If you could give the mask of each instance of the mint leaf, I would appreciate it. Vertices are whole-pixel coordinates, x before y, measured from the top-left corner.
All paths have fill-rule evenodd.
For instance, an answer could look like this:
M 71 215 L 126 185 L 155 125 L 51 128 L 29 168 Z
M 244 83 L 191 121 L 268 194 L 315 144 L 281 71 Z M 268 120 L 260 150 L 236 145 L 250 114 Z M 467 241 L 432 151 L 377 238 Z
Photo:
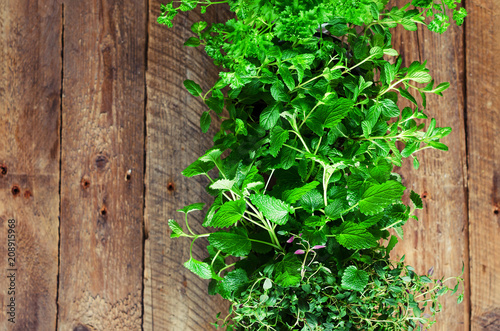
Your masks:
M 303 195 L 300 200 L 300 204 L 306 211 L 311 213 L 322 208 L 324 206 L 324 202 L 322 194 L 319 191 L 315 190 L 311 190 Z
M 191 95 L 196 96 L 196 97 L 201 96 L 202 92 L 200 85 L 191 80 L 185 80 L 183 83 L 185 87 Z
M 279 80 L 272 84 L 272 85 L 270 89 L 271 94 L 274 99 L 278 102 L 286 102 L 290 101 L 290 98 L 286 93 L 284 89 L 284 85 L 282 81 Z
M 232 297 L 233 293 L 244 287 L 249 281 L 248 277 L 246 273 L 243 269 L 235 269 L 225 275 L 221 282 L 218 286 L 218 292 L 223 298 L 228 299 Z
M 379 102 L 379 106 L 383 115 L 387 117 L 398 117 L 400 113 L 400 111 L 398 107 L 392 100 L 388 99 L 384 99 Z
M 196 47 L 200 45 L 200 40 L 198 38 L 194 37 L 190 37 L 184 44 L 184 46 L 191 47 Z
M 377 246 L 377 241 L 375 237 L 369 232 L 362 225 L 351 222 L 347 222 L 342 225 L 341 233 L 336 235 L 336 239 L 340 244 L 348 249 L 366 249 Z
M 288 130 L 286 130 L 279 126 L 275 126 L 272 130 L 270 136 L 270 152 L 273 157 L 277 157 L 279 151 L 285 142 L 288 140 L 289 134 Z
M 374 185 L 367 189 L 363 194 L 359 203 L 360 211 L 367 215 L 373 215 L 382 212 L 385 207 L 391 203 L 395 201 L 400 199 L 405 189 L 403 185 L 396 181 L 389 181 L 378 185 Z
M 288 214 L 294 212 L 294 208 L 288 204 L 283 201 L 273 197 L 267 195 L 259 194 L 254 194 L 250 196 L 250 200 L 265 217 L 276 224 L 283 225 L 288 222 Z
M 223 179 L 219 179 L 210 185 L 210 188 L 217 190 L 231 190 L 233 187 L 235 183 L 235 181 L 233 180 Z
M 204 111 L 201 116 L 200 119 L 200 126 L 203 133 L 207 133 L 211 123 L 211 119 L 210 112 L 208 111 Z
M 241 229 L 235 229 L 230 232 L 226 232 L 218 231 L 220 232 L 211 233 L 208 240 L 212 246 L 225 253 L 230 254 L 236 257 L 240 257 L 248 255 L 252 247 L 251 242 L 248 237 L 247 233 Z
M 295 286 L 300 283 L 301 276 L 300 275 L 301 261 L 292 253 L 288 253 L 281 262 L 277 263 L 275 268 L 276 272 L 275 281 L 278 285 L 285 287 L 290 287 Z
M 351 266 L 346 268 L 342 277 L 342 282 L 341 284 L 342 288 L 361 292 L 365 288 L 368 283 L 368 277 L 369 279 L 368 273 L 362 270 L 358 270 L 356 266 Z
M 194 273 L 198 276 L 203 279 L 211 279 L 212 277 L 212 269 L 211 269 L 209 264 L 191 258 L 191 259 L 185 262 L 184 265 L 187 269 Z
M 246 205 L 244 200 L 238 200 L 234 201 L 229 201 L 223 204 L 219 210 L 218 210 L 210 221 L 203 224 L 203 226 L 220 227 L 228 227 L 232 225 L 238 221 L 242 216 L 244 214 Z
M 183 230 L 179 224 L 174 220 L 170 219 L 169 221 L 168 219 L 168 224 L 172 232 L 170 236 L 170 238 L 177 238 L 182 236 L 185 234 Z
M 197 210 L 202 210 L 205 204 L 206 203 L 196 203 L 188 205 L 181 209 L 177 210 L 177 212 L 181 212 L 187 214 L 192 211 Z
M 412 190 L 410 194 L 410 198 L 413 203 L 414 204 L 416 209 L 423 209 L 423 203 L 421 198 L 419 194 L 418 194 Z
M 315 181 L 308 183 L 301 187 L 296 188 L 289 190 L 284 191 L 282 195 L 282 198 L 288 203 L 294 203 L 300 199 L 303 195 L 317 187 L 319 184 L 319 182 Z
M 278 70 L 278 72 L 282 78 L 286 85 L 290 91 L 294 89 L 295 87 L 295 82 L 288 68 L 286 68 L 282 66 L 280 66 Z
M 199 175 L 206 175 L 209 171 L 213 169 L 215 165 L 213 162 L 205 162 L 200 160 L 196 160 L 184 170 L 182 171 L 182 175 L 186 176 L 187 177 L 191 177 Z
M 324 122 L 324 128 L 331 128 L 337 125 L 352 109 L 354 105 L 353 101 L 348 99 L 342 98 L 337 99 L 332 105 L 328 106 L 323 106 L 317 107 L 325 110 L 327 114 L 326 118 Z
M 260 115 L 260 124 L 264 129 L 268 130 L 275 126 L 279 118 L 283 105 L 279 102 L 268 106 L 264 109 Z

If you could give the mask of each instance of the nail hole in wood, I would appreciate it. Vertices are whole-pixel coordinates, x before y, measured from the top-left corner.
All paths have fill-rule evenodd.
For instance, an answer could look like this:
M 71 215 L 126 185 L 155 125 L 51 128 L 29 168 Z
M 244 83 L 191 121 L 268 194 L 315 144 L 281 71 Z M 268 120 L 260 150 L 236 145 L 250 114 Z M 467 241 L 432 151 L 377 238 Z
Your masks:
M 103 206 L 100 211 L 100 213 L 103 217 L 107 216 L 107 210 L 105 206 Z
M 175 190 L 175 183 L 173 182 L 169 182 L 167 186 L 167 190 L 170 192 L 176 191 Z
M 1 164 L 0 167 L 0 174 L 3 176 L 7 174 L 8 170 L 7 166 L 5 164 Z
M 28 190 L 27 189 L 24 193 L 24 198 L 29 199 L 32 195 L 32 193 Z
M 497 207 L 495 207 L 493 211 L 494 214 L 497 215 L 499 214 L 499 208 Z
M 426 192 L 423 192 L 421 197 L 423 198 L 421 199 L 427 199 L 428 195 L 429 194 L 425 191 Z
M 11 190 L 11 193 L 15 196 L 19 195 L 21 190 L 20 190 L 19 186 L 15 185 L 14 185 Z
M 131 178 L 131 171 L 132 173 L 131 169 L 129 169 L 126 174 L 125 179 L 127 181 L 129 181 Z
M 90 180 L 88 178 L 82 177 L 81 181 L 81 185 L 83 189 L 86 189 L 90 187 Z

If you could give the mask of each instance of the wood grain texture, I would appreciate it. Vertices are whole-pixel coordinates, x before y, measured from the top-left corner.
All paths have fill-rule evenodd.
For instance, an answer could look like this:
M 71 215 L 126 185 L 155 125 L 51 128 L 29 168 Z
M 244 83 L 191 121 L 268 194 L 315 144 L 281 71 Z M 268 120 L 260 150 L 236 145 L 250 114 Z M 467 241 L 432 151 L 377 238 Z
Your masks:
M 438 127 L 452 127 L 452 133 L 441 141 L 449 146 L 449 151 L 426 150 L 415 154 L 420 162 L 420 169 L 414 170 L 411 159 L 405 161 L 402 168 L 396 171 L 403 176 L 403 184 L 408 188 L 422 195 L 424 203 L 424 209 L 417 211 L 418 222 L 410 219 L 404 227 L 405 237 L 396 247 L 394 256 L 406 255 L 406 263 L 414 267 L 419 274 L 426 274 L 433 265 L 435 271 L 433 276 L 438 278 L 442 277 L 457 276 L 461 273 L 462 261 L 468 265 L 467 175 L 464 111 L 464 58 L 463 29 L 452 25 L 444 34 L 440 35 L 421 27 L 417 32 L 406 31 L 400 27 L 395 30 L 392 46 L 398 50 L 403 58 L 403 65 L 408 66 L 414 61 L 427 61 L 427 66 L 437 85 L 442 82 L 450 82 L 451 87 L 443 93 L 443 98 L 435 95 L 428 96 L 426 113 L 429 117 L 428 124 L 431 118 L 436 118 Z M 436 316 L 437 322 L 432 328 L 433 331 L 462 331 L 469 330 L 469 311 L 468 292 L 464 303 L 458 306 L 456 302 L 457 296 L 444 295 L 440 300 L 444 310 Z M 400 6 L 407 1 L 399 1 Z M 456 285 L 453 281 L 448 286 Z M 466 283 L 468 275 L 466 271 Z
M 471 331 L 500 331 L 500 161 L 500 136 L 498 132 L 498 119 L 500 115 L 500 72 L 497 68 L 500 58 L 500 29 L 498 23 L 498 17 L 500 13 L 500 3 L 495 0 L 469 0 L 466 7 L 469 12 L 466 31 L 467 69 L 467 108 L 469 176 L 470 254 L 471 290 Z
M 218 312 L 227 313 L 227 304 L 219 297 L 212 297 L 207 294 L 207 282 L 200 279 L 185 268 L 182 264 L 189 259 L 189 241 L 180 239 L 171 240 L 167 222 L 171 218 L 179 219 L 183 216 L 175 211 L 188 204 L 198 202 L 209 202 L 211 198 L 205 191 L 206 180 L 200 177 L 184 178 L 180 172 L 200 156 L 212 145 L 211 139 L 218 125 L 214 119 L 211 130 L 208 134 L 202 134 L 198 124 L 201 112 L 208 109 L 200 99 L 193 97 L 184 89 L 183 82 L 186 78 L 199 82 L 205 92 L 218 79 L 218 71 L 209 58 L 205 54 L 202 48 L 183 48 L 184 41 L 193 34 L 190 29 L 192 23 L 201 19 L 199 14 L 180 15 L 176 18 L 174 27 L 170 29 L 155 22 L 160 12 L 159 2 L 151 0 L 150 5 L 147 84 L 148 101 L 147 106 L 147 146 L 145 219 L 147 236 L 145 253 L 144 330 L 180 330 L 187 331 L 212 330 L 210 323 L 215 321 L 215 317 Z M 211 22 L 222 22 L 229 12 L 224 7 L 214 6 L 203 16 L 203 20 Z M 192 230 L 200 233 L 207 230 L 200 226 L 205 213 L 192 212 L 190 216 Z M 195 259 L 203 260 L 206 241 L 199 240 L 195 243 L 194 252 Z
M 61 5 L 59 0 L 48 0 L 43 2 L 22 0 L 1 1 L 0 8 L 0 240 L 0 330 L 55 330 L 57 309 L 56 305 L 58 261 L 59 163 L 60 90 L 61 86 L 61 42 L 62 24 Z M 7 277 L 7 226 L 9 218 L 17 221 L 16 232 L 15 297 L 16 313 L 15 324 L 8 321 L 7 304 L 11 296 L 7 292 L 10 287 L 10 281 Z
M 68 0 L 64 2 L 64 64 L 62 128 L 61 239 L 58 329 L 79 331 L 100 330 L 140 330 L 142 311 L 143 238 L 143 187 L 145 83 L 146 2 L 142 0 L 129 0 L 125 1 L 105 0 L 88 1 Z

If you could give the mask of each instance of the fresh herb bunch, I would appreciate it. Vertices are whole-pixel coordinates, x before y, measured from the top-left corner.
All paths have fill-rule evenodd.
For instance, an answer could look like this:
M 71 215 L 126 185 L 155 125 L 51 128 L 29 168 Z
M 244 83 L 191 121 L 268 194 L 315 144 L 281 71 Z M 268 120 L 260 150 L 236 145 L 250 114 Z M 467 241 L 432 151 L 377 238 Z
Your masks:
M 184 207 L 186 231 L 175 220 L 168 220 L 173 237 L 186 237 L 192 240 L 187 268 L 202 278 L 211 280 L 208 293 L 220 295 L 232 302 L 230 314 L 217 325 L 233 330 L 420 330 L 431 327 L 435 314 L 442 308 L 436 298 L 450 290 L 455 294 L 463 280 L 462 275 L 445 280 L 417 274 L 403 259 L 393 263 L 388 255 L 399 240 L 389 230 L 403 238 L 402 227 L 409 218 L 417 219 L 413 212 L 423 207 L 421 198 L 415 191 L 410 192 L 411 205 L 403 204 L 402 197 L 405 189 L 398 174 L 392 172 L 394 166 L 401 166 L 403 158 L 412 157 L 415 169 L 419 166 L 417 152 L 430 148 L 448 150 L 440 140 L 451 132 L 450 127 L 437 127 L 433 118 L 427 128 L 418 120 L 425 119 L 426 94 L 439 94 L 449 87 L 448 83 L 435 84 L 425 63 L 414 62 L 406 68 L 391 43 L 390 29 L 400 24 L 407 30 L 416 30 L 419 23 L 438 33 L 447 29 L 450 11 L 456 23 L 461 24 L 466 13 L 454 0 L 415 0 L 403 7 L 386 8 L 387 0 L 244 0 L 208 1 L 185 0 L 163 6 L 158 22 L 172 26 L 172 20 L 179 10 L 188 11 L 200 6 L 203 14 L 211 4 L 227 3 L 237 17 L 224 23 L 195 22 L 191 28 L 195 35 L 186 41 L 185 46 L 204 46 L 207 53 L 221 67 L 220 78 L 210 90 L 204 92 L 195 81 L 187 80 L 183 84 L 192 95 L 202 98 L 209 109 L 200 116 L 201 129 L 206 133 L 211 123 L 211 110 L 223 120 L 212 148 L 182 172 L 187 177 L 202 175 L 210 180 L 206 190 L 216 198 L 205 215 L 203 226 L 217 228 L 216 233 L 196 234 L 189 228 L 188 213 L 204 208 L 202 202 Z M 194 240 L 208 237 L 208 257 L 203 261 L 194 260 L 191 252 Z M 400 110 L 397 104 L 401 97 L 413 105 Z

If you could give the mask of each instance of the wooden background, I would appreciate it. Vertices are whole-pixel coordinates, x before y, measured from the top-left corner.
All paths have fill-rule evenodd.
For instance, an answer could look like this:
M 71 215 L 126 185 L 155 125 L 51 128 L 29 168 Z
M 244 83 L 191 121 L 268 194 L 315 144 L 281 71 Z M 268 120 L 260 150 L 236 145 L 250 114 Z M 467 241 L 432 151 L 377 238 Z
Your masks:
M 183 48 L 182 43 L 190 36 L 189 27 L 200 16 L 194 13 L 176 18 L 176 27 L 169 29 L 156 23 L 161 0 L 0 0 L 0 271 L 0 330 L 158 330 L 187 331 L 212 330 L 211 324 L 216 313 L 227 308 L 222 299 L 206 295 L 206 284 L 181 266 L 188 256 L 188 242 L 168 239 L 167 219 L 179 216 L 174 211 L 188 203 L 208 200 L 203 179 L 184 179 L 179 173 L 211 144 L 210 135 L 202 135 L 197 124 L 204 105 L 185 91 L 181 82 L 187 78 L 204 83 L 204 90 L 217 78 L 217 70 L 201 49 Z M 454 132 L 443 141 L 450 146 L 450 152 L 424 151 L 420 157 L 421 167 L 417 172 L 406 163 L 400 171 L 407 186 L 424 195 L 424 210 L 418 214 L 420 222 L 407 224 L 405 241 L 399 244 L 397 255 L 406 254 L 408 262 L 423 274 L 433 265 L 436 276 L 457 275 L 465 262 L 466 293 L 464 303 L 456 306 L 455 297 L 444 300 L 444 309 L 432 330 L 500 330 L 500 136 L 497 131 L 500 114 L 500 27 L 498 23 L 500 4 L 497 0 L 465 0 L 469 16 L 464 27 L 454 27 L 441 36 L 420 30 L 417 34 L 397 29 L 393 44 L 405 58 L 405 64 L 425 58 L 437 82 L 448 81 L 453 85 L 442 98 L 430 98 L 428 112 L 442 126 L 452 126 Z M 17 220 L 16 323 L 7 322 L 7 237 L 8 219 Z M 220 22 L 229 14 L 222 10 L 211 10 L 204 19 Z M 194 251 L 201 258 L 202 251 L 199 245 Z

